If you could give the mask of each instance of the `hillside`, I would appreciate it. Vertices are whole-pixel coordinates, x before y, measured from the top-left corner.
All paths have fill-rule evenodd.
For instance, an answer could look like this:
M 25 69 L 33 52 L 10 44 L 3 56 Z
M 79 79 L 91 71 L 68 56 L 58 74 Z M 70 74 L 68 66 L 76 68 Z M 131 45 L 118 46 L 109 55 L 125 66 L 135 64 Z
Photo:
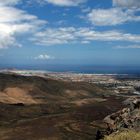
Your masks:
M 117 97 L 111 95 L 109 90 L 91 83 L 83 82 L 73 82 L 63 81 L 35 76 L 23 76 L 15 74 L 5 74 L 1 73 L 0 76 L 0 136 L 1 140 L 43 140 L 72 140 L 76 139 L 83 140 L 91 140 L 95 139 L 97 130 L 99 129 L 101 130 L 105 128 L 105 124 L 101 121 L 105 118 L 104 117 L 123 108 L 122 100 L 124 102 L 124 97 Z

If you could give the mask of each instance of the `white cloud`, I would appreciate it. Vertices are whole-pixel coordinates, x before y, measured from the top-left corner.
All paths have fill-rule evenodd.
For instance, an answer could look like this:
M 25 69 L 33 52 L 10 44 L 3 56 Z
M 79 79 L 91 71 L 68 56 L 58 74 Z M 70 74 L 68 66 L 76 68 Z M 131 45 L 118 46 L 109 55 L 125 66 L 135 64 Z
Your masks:
M 41 31 L 40 29 L 46 22 L 42 20 L 39 20 L 37 16 L 28 13 L 13 6 L 17 4 L 22 1 L 20 0 L 8 0 L 2 1 L 0 0 L 0 49 L 15 46 L 21 47 L 21 44 L 17 41 L 17 37 L 21 35 L 27 34 L 31 34 L 30 41 L 38 45 L 48 46 L 65 44 L 82 43 L 80 44 L 89 43 L 93 41 L 125 41 L 136 42 L 140 43 L 140 35 L 131 34 L 118 31 L 96 31 L 90 28 L 76 28 L 72 27 L 60 28 L 50 28 L 42 29 L 45 31 Z M 114 8 L 110 9 L 98 9 L 92 10 L 92 11 L 88 16 L 92 23 L 98 25 L 115 25 L 123 23 L 127 21 L 140 21 L 140 17 L 139 16 L 135 16 L 135 14 L 133 10 L 123 10 L 119 8 Z M 61 6 L 75 6 L 85 1 L 85 0 L 46 0 L 46 2 Z M 48 55 L 41 55 L 37 58 L 44 59 L 50 59 Z
M 140 16 L 136 16 L 135 13 L 135 11 L 133 10 L 126 10 L 119 8 L 113 8 L 109 9 L 93 9 L 88 15 L 88 20 L 94 25 L 101 26 L 112 25 L 116 25 L 124 23 L 130 21 L 140 21 Z
M 140 45 L 129 45 L 127 46 L 117 46 L 113 48 L 120 49 L 140 49 Z
M 10 23 L 8 22 L 12 23 L 16 23 L 14 22 L 18 23 L 24 21 L 28 21 L 37 19 L 37 17 L 26 13 L 25 11 L 20 10 L 13 7 L 5 6 L 0 6 L 0 23 Z
M 1 32 L 0 34 L 0 49 L 7 48 L 10 46 L 22 47 L 20 46 L 22 45 L 18 43 L 15 38 L 9 35 L 3 35 Z
M 18 4 L 21 0 L 0 0 L 0 5 L 14 5 Z
M 80 4 L 85 2 L 87 0 L 38 0 L 38 2 L 42 4 L 42 3 L 46 3 L 46 2 L 54 5 L 61 6 L 78 6 Z
M 140 8 L 140 0 L 113 0 L 113 5 L 116 6 L 130 8 Z
M 53 59 L 55 58 L 47 54 L 42 54 L 38 56 L 33 59 L 40 60 L 48 60 Z
M 82 8 L 81 10 L 83 13 L 87 13 L 91 11 L 91 8 L 89 7 L 85 8 Z
M 36 33 L 32 39 L 31 37 L 31 41 L 38 45 L 48 46 L 57 45 L 65 44 L 82 43 L 80 44 L 87 42 L 85 43 L 89 43 L 93 41 L 121 41 L 132 42 L 136 42 L 140 43 L 140 35 L 138 35 L 127 33 L 122 32 L 118 31 L 101 31 L 103 32 L 96 31 L 92 29 L 88 28 L 79 28 L 70 27 L 66 28 L 49 28 L 44 31 Z
M 49 28 L 42 32 L 39 32 L 35 34 L 34 38 L 32 38 L 32 41 L 39 45 L 44 45 L 48 46 L 53 45 L 65 44 L 75 41 L 75 35 L 74 37 L 75 29 L 76 28 L 70 27 L 68 28 Z
M 6 0 L 5 2 L 1 1 L 0 2 L 0 48 L 7 48 L 13 46 L 21 46 L 17 41 L 16 37 L 18 36 L 26 33 L 27 34 L 37 31 L 40 27 L 40 25 L 44 24 L 47 22 L 38 19 L 36 16 L 29 14 L 22 10 L 16 9 L 18 8 L 13 7 L 12 4 L 15 4 L 20 1 L 16 0 L 11 0 L 11 1 Z M 11 6 L 9 6 L 10 4 Z

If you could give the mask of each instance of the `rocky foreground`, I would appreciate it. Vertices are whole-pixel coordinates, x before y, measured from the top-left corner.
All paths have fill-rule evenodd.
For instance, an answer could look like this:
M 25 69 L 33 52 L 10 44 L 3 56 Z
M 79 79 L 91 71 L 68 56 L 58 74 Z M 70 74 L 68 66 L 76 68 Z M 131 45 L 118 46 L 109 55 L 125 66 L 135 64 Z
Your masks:
M 107 127 L 106 131 L 107 131 L 108 134 L 110 134 L 114 132 L 117 132 L 122 131 L 126 129 L 133 129 L 139 131 L 140 131 L 140 98 L 129 98 L 131 99 L 127 99 L 124 103 L 128 105 L 128 107 L 121 109 L 123 110 L 117 111 L 117 112 L 107 116 L 107 117 L 104 118 L 104 122 L 106 123 Z

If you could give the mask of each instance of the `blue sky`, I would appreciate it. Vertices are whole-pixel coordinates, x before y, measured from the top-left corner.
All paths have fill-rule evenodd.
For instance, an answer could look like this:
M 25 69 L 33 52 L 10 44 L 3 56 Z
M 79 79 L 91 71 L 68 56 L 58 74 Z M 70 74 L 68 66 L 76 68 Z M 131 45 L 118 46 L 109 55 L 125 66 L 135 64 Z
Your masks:
M 140 66 L 140 0 L 25 0 L 0 0 L 0 66 L 9 65 L 13 66 L 18 65 L 27 65 L 54 64 L 71 64 L 94 65 L 127 65 Z

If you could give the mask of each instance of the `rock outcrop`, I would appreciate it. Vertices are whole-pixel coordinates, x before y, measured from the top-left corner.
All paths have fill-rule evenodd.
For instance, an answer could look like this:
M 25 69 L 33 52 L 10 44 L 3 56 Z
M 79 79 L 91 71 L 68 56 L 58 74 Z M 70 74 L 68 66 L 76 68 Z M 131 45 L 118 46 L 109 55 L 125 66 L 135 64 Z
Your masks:
M 129 98 L 131 99 L 127 99 L 124 103 L 129 106 L 117 112 L 107 116 L 107 117 L 104 118 L 104 122 L 107 126 L 107 134 L 111 134 L 112 133 L 120 130 L 120 131 L 125 128 L 130 129 L 135 129 L 140 130 L 140 99 L 138 98 Z

